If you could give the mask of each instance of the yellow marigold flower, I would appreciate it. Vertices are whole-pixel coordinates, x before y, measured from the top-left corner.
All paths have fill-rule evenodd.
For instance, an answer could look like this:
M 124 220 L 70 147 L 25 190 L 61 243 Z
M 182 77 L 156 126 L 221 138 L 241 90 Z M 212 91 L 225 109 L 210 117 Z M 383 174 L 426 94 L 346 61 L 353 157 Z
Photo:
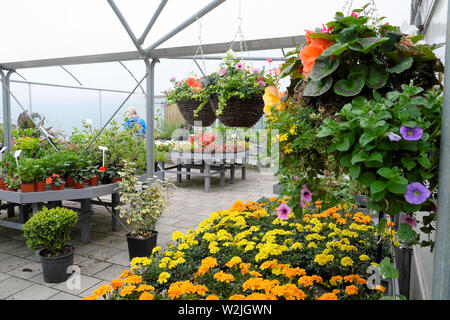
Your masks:
M 358 294 L 358 287 L 357 287 L 354 285 L 350 285 L 345 288 L 345 292 L 349 295 L 354 295 Z
M 372 289 L 374 290 L 382 292 L 385 292 L 386 288 L 381 285 L 377 285 Z
M 351 266 L 353 265 L 353 261 L 352 259 L 348 257 L 345 257 L 341 259 L 341 265 L 344 266 Z
M 103 285 L 98 288 L 99 289 L 94 290 L 94 295 L 98 297 L 103 296 L 112 291 L 112 289 L 110 285 Z
M 218 296 L 214 295 L 209 295 L 209 296 L 204 299 L 206 300 L 220 300 Z
M 315 242 L 310 242 L 307 246 L 307 248 L 317 248 L 317 246 Z
M 296 243 L 292 244 L 291 248 L 289 249 L 294 250 L 302 249 L 303 247 L 303 245 L 299 242 L 294 242 Z
M 359 256 L 359 258 L 361 261 L 365 261 L 370 260 L 370 257 L 367 255 L 363 254 Z
M 161 250 L 161 247 L 157 246 L 153 248 L 152 253 L 153 254 L 154 254 Z
M 144 292 L 140 295 L 139 300 L 154 300 L 154 298 L 153 294 L 150 293 L 146 291 Z
M 166 283 L 168 278 L 170 278 L 170 274 L 167 272 L 163 272 L 161 273 L 160 274 L 158 279 L 158 283 Z
M 132 286 L 127 286 L 123 287 L 120 294 L 121 296 L 125 296 L 133 292 L 136 287 L 134 285 Z
M 225 273 L 221 270 L 220 272 L 214 274 L 214 279 L 215 279 L 220 282 L 223 282 L 230 283 L 230 282 L 235 280 L 234 276 L 231 274 Z
M 241 263 L 242 261 L 243 260 L 239 257 L 236 256 L 232 258 L 224 265 L 230 268 L 234 267 L 236 265 Z
M 184 238 L 185 235 L 181 232 L 179 231 L 175 231 L 174 233 L 173 231 L 172 237 L 172 241 L 176 241 L 176 240 Z
M 273 197 L 269 198 L 270 201 L 273 202 L 277 200 L 277 197 Z
M 325 265 L 329 262 L 333 261 L 334 260 L 334 256 L 330 254 L 319 254 L 315 256 L 314 262 L 315 262 L 319 264 L 320 266 L 324 266 Z

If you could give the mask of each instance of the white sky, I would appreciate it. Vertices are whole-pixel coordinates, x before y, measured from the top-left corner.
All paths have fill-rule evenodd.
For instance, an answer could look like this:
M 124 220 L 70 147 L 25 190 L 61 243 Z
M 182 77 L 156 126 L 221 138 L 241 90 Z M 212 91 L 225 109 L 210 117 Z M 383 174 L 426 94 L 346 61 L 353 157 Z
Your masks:
M 7 62 L 134 50 L 134 46 L 106 0 L 0 0 L 0 37 L 1 41 L 0 62 Z M 201 19 L 201 28 L 195 23 L 159 47 L 169 47 L 199 44 L 200 29 L 203 43 L 229 42 L 234 38 L 238 24 L 239 5 L 241 2 L 242 28 L 245 40 L 298 35 L 303 34 L 305 29 L 313 29 L 331 20 L 335 12 L 343 8 L 346 0 L 228 0 Z M 107 63 L 92 65 L 70 66 L 66 67 L 76 75 L 85 86 L 131 90 L 136 83 L 118 63 Z M 144 48 L 157 40 L 206 5 L 211 0 L 169 0 L 169 1 L 147 38 Z M 160 0 L 115 0 L 137 37 L 139 37 L 159 4 Z M 190 60 L 161 60 L 156 69 L 155 93 L 170 88 L 169 80 L 172 75 L 181 80 L 191 71 L 199 73 L 198 69 Z M 400 25 L 404 22 L 409 22 L 410 8 L 410 0 L 375 0 L 380 16 L 387 16 L 386 21 L 393 25 Z M 76 85 L 73 79 L 59 68 L 17 70 L 29 80 Z M 142 61 L 124 63 L 140 78 L 144 73 L 144 65 Z M 206 72 L 216 71 L 218 62 L 206 61 Z M 281 52 L 277 50 L 249 54 L 254 55 L 280 56 Z M 355 0 L 352 8 L 358 8 L 370 0 Z M 255 66 L 268 65 L 254 62 Z M 16 74 L 12 79 L 20 79 Z

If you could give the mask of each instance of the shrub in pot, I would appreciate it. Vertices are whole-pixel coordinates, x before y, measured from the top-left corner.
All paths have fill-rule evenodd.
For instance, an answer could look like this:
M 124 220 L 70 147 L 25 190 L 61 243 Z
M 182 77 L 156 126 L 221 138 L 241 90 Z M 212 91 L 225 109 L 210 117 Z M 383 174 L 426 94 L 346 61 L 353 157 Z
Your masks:
M 123 171 L 119 173 L 122 179 L 119 183 L 121 202 L 125 204 L 119 208 L 120 212 L 120 217 L 125 219 L 128 224 L 134 223 L 134 230 L 127 234 L 128 247 L 130 260 L 137 257 L 149 256 L 156 245 L 158 232 L 154 230 L 155 225 L 158 219 L 163 213 L 168 204 L 168 190 L 169 184 L 154 180 L 147 180 L 144 184 L 139 185 L 136 169 L 133 163 L 126 162 Z
M 77 214 L 72 210 L 64 208 L 59 208 L 47 209 L 46 207 L 32 216 L 24 225 L 24 237 L 29 248 L 33 250 L 40 250 L 39 253 L 41 259 L 44 281 L 48 283 L 59 283 L 65 281 L 68 277 L 67 269 L 73 262 L 74 248 L 66 244 L 70 239 L 70 234 L 78 220 Z

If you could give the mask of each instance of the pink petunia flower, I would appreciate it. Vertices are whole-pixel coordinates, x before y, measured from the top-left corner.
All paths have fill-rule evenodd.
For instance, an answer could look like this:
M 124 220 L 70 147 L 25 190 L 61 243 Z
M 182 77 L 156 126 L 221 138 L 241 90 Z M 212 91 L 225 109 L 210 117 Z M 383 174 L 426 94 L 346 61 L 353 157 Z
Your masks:
M 289 215 L 291 212 L 291 208 L 285 204 L 281 204 L 276 210 L 278 217 L 281 220 L 287 220 L 289 219 Z
M 417 226 L 417 221 L 414 217 L 407 215 L 403 215 L 400 221 L 400 223 L 404 223 L 409 225 L 414 228 L 415 227 Z

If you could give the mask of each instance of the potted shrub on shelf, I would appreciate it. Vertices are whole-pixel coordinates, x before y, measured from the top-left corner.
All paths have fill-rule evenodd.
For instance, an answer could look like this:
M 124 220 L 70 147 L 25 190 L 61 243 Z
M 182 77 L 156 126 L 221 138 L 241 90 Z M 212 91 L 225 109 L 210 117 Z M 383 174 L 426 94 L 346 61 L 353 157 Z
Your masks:
M 6 190 L 9 191 L 17 191 L 17 190 L 20 186 L 20 180 L 18 177 L 14 176 L 9 176 L 9 175 L 5 177 Z
M 168 204 L 168 189 L 169 185 L 163 182 L 147 180 L 145 184 L 139 185 L 136 169 L 133 163 L 126 162 L 123 171 L 119 172 L 122 179 L 119 183 L 121 201 L 125 204 L 119 208 L 120 212 L 120 217 L 125 219 L 128 224 L 134 223 L 134 230 L 126 235 L 127 239 L 130 260 L 135 257 L 141 257 L 148 256 L 152 253 L 152 249 L 156 246 L 158 233 L 154 228 L 158 219 L 163 213 Z
M 46 179 L 46 183 L 52 186 L 52 190 L 56 191 L 60 190 L 64 190 L 65 182 L 58 174 L 53 173 L 51 177 L 49 177 Z
M 36 160 L 31 158 L 21 158 L 19 161 L 18 172 L 21 183 L 20 186 L 21 191 L 24 193 L 34 192 L 35 190 L 35 182 L 36 164 Z
M 33 250 L 40 250 L 39 253 L 41 259 L 44 281 L 48 283 L 59 283 L 65 281 L 68 277 L 67 268 L 73 264 L 74 251 L 74 247 L 67 244 L 70 239 L 70 234 L 78 219 L 77 214 L 72 210 L 64 208 L 59 208 L 47 209 L 45 206 L 43 209 L 32 216 L 24 225 L 24 234 L 28 247 Z

